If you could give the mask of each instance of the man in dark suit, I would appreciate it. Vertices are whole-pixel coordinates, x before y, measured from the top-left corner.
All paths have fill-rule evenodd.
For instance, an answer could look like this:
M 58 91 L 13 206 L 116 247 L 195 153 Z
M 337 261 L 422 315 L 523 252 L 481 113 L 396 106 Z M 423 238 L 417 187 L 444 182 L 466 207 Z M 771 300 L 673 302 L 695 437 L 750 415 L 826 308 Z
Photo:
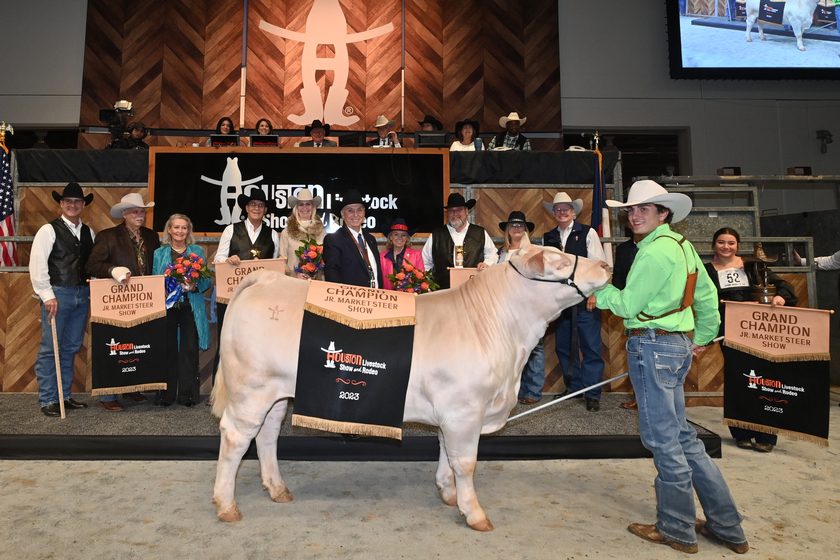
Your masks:
M 375 238 L 371 235 L 362 231 L 362 226 L 365 220 L 365 207 L 359 192 L 351 189 L 344 196 L 340 210 L 343 226 L 337 231 L 326 236 L 324 240 L 325 281 L 361 286 L 381 288 L 383 284 L 381 270 L 379 266 L 379 254 Z
M 115 227 L 104 230 L 97 235 L 87 262 L 87 271 L 92 277 L 103 278 L 112 277 L 116 282 L 124 283 L 132 276 L 139 276 L 151 274 L 154 251 L 160 246 L 159 236 L 153 231 L 143 226 L 146 219 L 146 209 L 154 206 L 154 202 L 144 203 L 141 194 L 131 193 L 123 197 L 120 202 L 113 206 L 110 211 L 112 218 L 123 219 L 123 223 Z M 106 410 L 115 411 L 124 410 L 114 394 L 99 398 L 102 405 Z M 146 400 L 141 393 L 128 393 L 126 397 L 136 402 L 141 402 Z
M 329 134 L 330 129 L 330 125 L 322 123 L 321 121 L 316 119 L 312 123 L 311 125 L 305 127 L 304 131 L 306 135 L 311 137 L 311 140 L 300 142 L 297 147 L 312 147 L 316 148 L 327 147 L 337 147 L 336 142 L 324 138 Z

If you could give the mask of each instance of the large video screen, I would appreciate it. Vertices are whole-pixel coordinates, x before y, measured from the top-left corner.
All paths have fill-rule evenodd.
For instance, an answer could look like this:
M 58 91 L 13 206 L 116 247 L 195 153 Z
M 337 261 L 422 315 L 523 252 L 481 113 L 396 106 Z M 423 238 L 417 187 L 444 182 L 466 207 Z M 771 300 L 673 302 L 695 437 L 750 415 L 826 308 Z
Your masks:
M 729 79 L 840 79 L 840 35 L 837 18 L 840 14 L 840 0 L 666 0 L 669 37 L 671 78 Z

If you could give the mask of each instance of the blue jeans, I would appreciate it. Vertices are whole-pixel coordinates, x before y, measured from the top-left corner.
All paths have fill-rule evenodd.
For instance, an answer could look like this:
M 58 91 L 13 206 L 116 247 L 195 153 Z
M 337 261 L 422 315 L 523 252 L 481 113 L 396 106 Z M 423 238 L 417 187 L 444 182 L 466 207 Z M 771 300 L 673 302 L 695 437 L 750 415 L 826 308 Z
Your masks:
M 58 303 L 58 310 L 55 319 L 62 379 L 63 399 L 70 399 L 73 377 L 73 361 L 83 342 L 89 309 L 89 290 L 88 286 L 74 287 L 57 287 L 52 288 Z M 50 321 L 42 301 L 41 306 L 41 341 L 34 368 L 39 390 L 39 406 L 42 407 L 59 402 L 58 386 L 56 376 L 55 361 Z
M 657 530 L 672 540 L 688 544 L 696 543 L 694 490 L 697 494 L 707 519 L 707 528 L 721 539 L 738 544 L 747 542 L 741 527 L 741 517 L 721 473 L 706 452 L 694 429 L 686 421 L 683 385 L 692 361 L 691 341 L 684 334 L 658 335 L 651 329 L 643 336 L 629 337 L 626 347 L 629 371 L 639 409 L 639 429 L 642 443 L 653 455 L 653 461 L 658 473 L 655 482 L 657 505 Z
M 545 381 L 545 363 L 543 339 L 541 337 L 537 344 L 529 356 L 521 375 L 521 382 L 518 397 L 520 399 L 528 398 L 539 399 L 542 397 L 542 391 Z
M 555 350 L 563 372 L 564 381 L 567 389 L 573 392 L 595 384 L 601 381 L 604 368 L 604 362 L 601 356 L 601 331 L 600 310 L 587 311 L 583 305 L 578 305 L 576 309 L 577 315 L 577 331 L 579 343 L 579 350 L 583 357 L 575 356 L 570 365 L 572 338 L 572 309 L 566 309 L 557 322 L 555 336 Z M 584 397 L 599 400 L 601 393 L 601 387 L 585 392 Z

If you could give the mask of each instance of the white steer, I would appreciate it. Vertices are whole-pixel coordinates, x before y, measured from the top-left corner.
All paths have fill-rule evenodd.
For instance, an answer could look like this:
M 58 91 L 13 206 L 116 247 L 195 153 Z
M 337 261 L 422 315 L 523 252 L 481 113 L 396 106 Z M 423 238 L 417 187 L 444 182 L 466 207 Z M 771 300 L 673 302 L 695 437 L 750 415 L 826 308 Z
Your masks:
M 783 20 L 783 25 L 790 25 L 796 38 L 797 46 L 800 51 L 806 51 L 802 38 L 803 33 L 811 27 L 814 13 L 819 0 L 787 0 L 784 7 Z M 746 0 L 746 42 L 752 42 L 751 33 L 753 24 L 757 24 L 760 40 L 765 41 L 762 23 L 759 19 L 760 0 Z
M 480 435 L 501 430 L 516 403 L 520 374 L 533 347 L 562 310 L 582 300 L 579 290 L 587 295 L 608 281 L 609 274 L 598 262 L 568 255 L 555 249 L 531 246 L 502 265 L 490 267 L 460 287 L 417 297 L 413 357 L 405 404 L 404 420 L 439 427 L 440 458 L 435 481 L 443 502 L 457 506 L 471 528 L 484 531 L 494 529 L 477 499 L 473 481 Z M 294 398 L 301 327 L 308 282 L 271 272 L 257 271 L 243 280 L 229 306 L 221 337 L 221 361 L 213 391 L 213 413 L 220 417 L 221 442 L 213 498 L 219 519 L 227 522 L 242 519 L 234 497 L 236 474 L 242 457 L 255 436 L 263 486 L 276 503 L 294 499 L 280 475 L 277 458 L 277 440 L 290 398 Z

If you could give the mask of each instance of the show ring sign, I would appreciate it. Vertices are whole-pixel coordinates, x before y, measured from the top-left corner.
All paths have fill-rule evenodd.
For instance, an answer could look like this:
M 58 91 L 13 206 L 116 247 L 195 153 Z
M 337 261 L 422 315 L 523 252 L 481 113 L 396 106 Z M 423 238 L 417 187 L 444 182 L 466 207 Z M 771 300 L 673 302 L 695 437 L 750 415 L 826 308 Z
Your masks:
M 302 324 L 292 425 L 333 432 L 401 439 L 405 399 L 412 359 L 416 295 L 393 291 L 317 281 L 310 281 Z
M 762 304 L 726 301 L 724 355 L 724 424 L 774 434 L 779 433 L 827 446 L 829 419 L 829 311 L 803 308 L 771 306 Z
M 126 393 L 130 392 L 166 389 L 166 317 L 164 275 L 131 277 L 124 285 L 109 279 L 90 280 L 92 379 L 92 396 Z
M 260 270 L 264 269 L 276 271 L 285 274 L 286 258 L 278 258 L 276 259 L 258 259 L 241 261 L 240 265 L 235 265 L 228 263 L 215 263 L 216 293 L 217 303 L 228 304 L 236 288 L 245 276 L 256 270 Z

